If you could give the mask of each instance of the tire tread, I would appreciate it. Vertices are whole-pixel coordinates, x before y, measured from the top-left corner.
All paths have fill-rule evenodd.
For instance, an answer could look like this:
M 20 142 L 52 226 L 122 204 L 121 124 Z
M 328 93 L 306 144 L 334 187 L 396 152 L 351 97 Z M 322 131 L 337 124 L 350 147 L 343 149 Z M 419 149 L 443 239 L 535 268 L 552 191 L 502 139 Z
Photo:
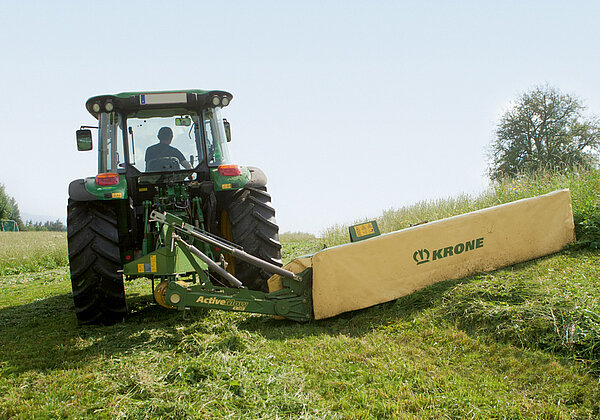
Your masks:
M 70 199 L 67 208 L 67 232 L 68 250 L 73 296 L 77 318 L 80 324 L 98 324 L 109 325 L 120 321 L 127 315 L 128 311 L 125 295 L 120 256 L 116 210 L 110 203 L 96 202 L 77 202 Z

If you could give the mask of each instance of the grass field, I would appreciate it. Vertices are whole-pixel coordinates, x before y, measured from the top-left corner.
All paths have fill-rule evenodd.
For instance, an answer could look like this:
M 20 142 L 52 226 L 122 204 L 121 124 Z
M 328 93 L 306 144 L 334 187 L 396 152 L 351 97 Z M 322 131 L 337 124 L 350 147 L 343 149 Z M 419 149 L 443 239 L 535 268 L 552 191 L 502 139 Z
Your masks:
M 63 237 L 37 232 L 34 237 L 0 235 L 0 418 L 266 418 L 324 418 L 543 419 L 600 418 L 600 254 L 592 245 L 573 247 L 555 255 L 465 279 L 442 282 L 395 301 L 325 320 L 306 324 L 274 320 L 268 317 L 196 309 L 185 315 L 155 306 L 148 281 L 138 280 L 126 284 L 131 314 L 127 321 L 110 327 L 78 327 L 75 320 Z M 580 231 L 584 232 L 595 204 L 594 178 L 584 178 L 572 190 Z M 283 254 L 285 260 L 322 249 L 326 240 L 296 233 L 287 236 Z M 449 211 L 438 209 L 440 218 Z M 50 260 L 45 249 L 56 255 Z
M 44 269 L 51 269 L 67 265 L 68 261 L 67 255 L 66 236 L 66 232 L 0 232 L 0 275 L 16 274 L 27 272 L 35 272 Z

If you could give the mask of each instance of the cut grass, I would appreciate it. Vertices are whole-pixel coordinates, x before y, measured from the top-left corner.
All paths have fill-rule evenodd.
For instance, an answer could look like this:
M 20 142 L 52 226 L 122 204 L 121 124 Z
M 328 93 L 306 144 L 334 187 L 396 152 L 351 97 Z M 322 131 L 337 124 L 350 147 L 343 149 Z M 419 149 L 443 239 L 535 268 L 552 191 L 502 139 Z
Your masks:
M 548 317 L 548 309 L 597 311 L 600 293 L 597 278 L 600 257 L 597 253 L 573 250 L 489 274 L 439 283 L 402 299 L 326 320 L 305 324 L 273 320 L 269 317 L 216 311 L 193 310 L 186 315 L 159 307 L 152 302 L 149 280 L 140 279 L 126 284 L 132 316 L 125 322 L 109 327 L 77 327 L 74 313 L 67 268 L 0 277 L 0 344 L 0 417 L 121 418 L 407 418 L 477 418 L 594 418 L 600 415 L 598 373 L 588 355 L 560 347 L 568 325 L 559 324 L 559 331 L 553 339 L 554 323 Z M 321 248 L 321 242 L 283 245 L 288 258 Z
M 595 375 L 600 374 L 600 283 L 600 256 L 597 252 L 569 250 L 550 257 L 542 258 L 493 272 L 477 275 L 466 279 L 443 282 L 398 300 L 397 304 L 410 308 L 429 308 L 436 317 L 452 323 L 458 328 L 472 335 L 486 337 L 496 342 L 509 344 L 520 348 L 538 350 L 564 358 L 579 361 L 585 369 Z

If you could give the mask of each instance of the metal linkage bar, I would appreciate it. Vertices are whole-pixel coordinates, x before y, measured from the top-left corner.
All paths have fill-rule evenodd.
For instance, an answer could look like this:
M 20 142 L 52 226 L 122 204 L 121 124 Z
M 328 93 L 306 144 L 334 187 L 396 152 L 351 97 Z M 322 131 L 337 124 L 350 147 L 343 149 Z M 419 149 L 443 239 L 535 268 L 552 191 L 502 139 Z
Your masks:
M 164 214 L 153 210 L 150 216 L 150 220 L 158 222 L 172 227 L 178 231 L 194 237 L 204 242 L 219 248 L 224 252 L 248 263 L 263 269 L 268 272 L 276 274 L 286 278 L 296 279 L 296 277 L 294 273 L 260 259 L 211 235 L 210 236 L 200 231 L 194 226 L 186 223 L 181 219 L 171 214 L 165 212 Z
M 233 286 L 238 288 L 242 288 L 243 286 L 242 282 L 221 267 L 205 254 L 192 245 L 189 244 L 183 240 L 179 235 L 173 234 L 173 238 L 178 245 L 186 247 L 189 251 L 198 257 L 204 262 L 214 271 L 229 282 Z

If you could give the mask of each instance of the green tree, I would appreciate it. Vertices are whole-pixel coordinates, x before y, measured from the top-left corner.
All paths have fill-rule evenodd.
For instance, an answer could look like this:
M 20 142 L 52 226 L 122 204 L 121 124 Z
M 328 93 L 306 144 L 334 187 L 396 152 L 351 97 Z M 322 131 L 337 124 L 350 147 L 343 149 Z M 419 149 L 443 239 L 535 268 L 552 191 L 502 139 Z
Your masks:
M 513 106 L 501 118 L 496 129 L 496 136 L 491 145 L 488 172 L 490 179 L 495 180 L 508 176 L 515 176 L 522 172 L 530 172 L 545 168 L 568 170 L 578 167 L 588 168 L 597 166 L 598 150 L 600 146 L 600 126 L 598 118 L 585 118 L 583 114 L 585 108 L 580 99 L 574 96 L 562 93 L 557 89 L 546 85 L 538 87 L 521 95 Z
M 63 222 L 59 218 L 55 221 L 46 221 L 45 223 L 39 222 L 34 222 L 31 220 L 25 222 L 23 230 L 30 231 L 66 231 L 66 227 Z
M 7 195 L 5 189 L 4 185 L 0 184 L 0 219 L 12 220 L 16 221 L 18 225 L 20 230 L 24 227 L 20 216 L 20 212 L 17 204 L 15 199 Z
M 53 222 L 49 221 L 45 222 L 44 225 L 45 229 L 49 231 L 66 231 L 66 227 L 59 218 Z

